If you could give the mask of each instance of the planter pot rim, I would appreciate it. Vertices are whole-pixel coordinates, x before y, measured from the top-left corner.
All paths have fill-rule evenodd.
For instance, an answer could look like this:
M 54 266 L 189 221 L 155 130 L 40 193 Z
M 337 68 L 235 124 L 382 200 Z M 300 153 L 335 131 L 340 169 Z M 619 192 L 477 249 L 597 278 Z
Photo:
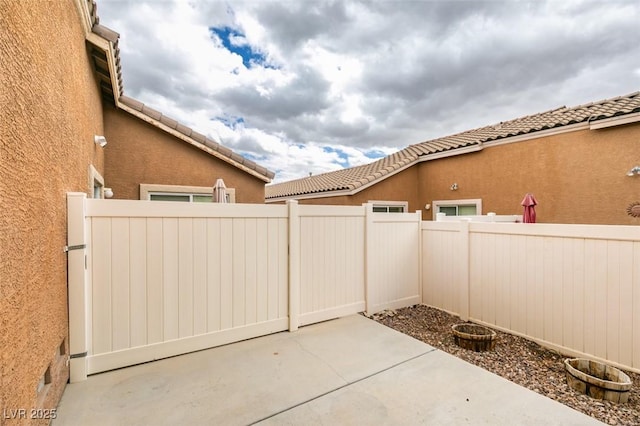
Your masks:
M 492 340 L 496 338 L 497 334 L 494 330 L 480 325 L 467 323 L 463 323 L 459 324 L 456 324 L 452 326 L 454 334 L 464 339 L 471 340 Z M 460 330 L 460 328 L 472 328 L 482 332 L 477 334 L 472 333 L 468 333 L 464 331 Z
M 632 385 L 630 377 L 622 371 L 616 368 L 600 362 L 591 360 L 584 358 L 575 358 L 571 359 L 565 359 L 564 363 L 566 371 L 574 377 L 585 382 L 605 389 L 624 392 L 630 390 Z M 586 373 L 571 364 L 581 362 L 579 361 L 592 362 L 605 366 L 608 369 L 616 372 L 622 381 L 616 382 L 599 378 Z

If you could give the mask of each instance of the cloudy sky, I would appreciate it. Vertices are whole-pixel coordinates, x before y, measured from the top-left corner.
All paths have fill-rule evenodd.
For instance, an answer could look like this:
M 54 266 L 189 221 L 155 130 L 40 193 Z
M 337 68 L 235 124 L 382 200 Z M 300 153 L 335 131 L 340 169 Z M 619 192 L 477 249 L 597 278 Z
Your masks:
M 566 105 L 571 106 L 640 91 L 640 4 L 637 0 L 469 1 L 344 1 L 300 0 L 296 1 L 138 0 L 97 0 L 101 24 L 119 32 L 125 94 L 153 107 L 276 172 L 276 182 L 363 164 L 414 143 Z

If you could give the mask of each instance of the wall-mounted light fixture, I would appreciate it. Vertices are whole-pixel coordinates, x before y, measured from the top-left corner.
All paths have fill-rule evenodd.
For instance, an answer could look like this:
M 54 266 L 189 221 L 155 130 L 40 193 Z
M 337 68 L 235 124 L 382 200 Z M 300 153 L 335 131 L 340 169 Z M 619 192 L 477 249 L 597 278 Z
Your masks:
M 627 176 L 631 177 L 636 175 L 640 175 L 640 166 L 635 166 L 627 172 Z
M 112 198 L 114 194 L 111 188 L 106 188 L 105 186 L 104 191 L 104 197 L 108 199 Z
M 458 189 L 458 185 L 457 183 L 453 183 L 450 187 L 450 190 L 453 191 L 457 190 Z
M 107 145 L 107 141 L 105 137 L 100 135 L 95 135 L 94 138 L 94 142 L 101 147 L 105 147 Z

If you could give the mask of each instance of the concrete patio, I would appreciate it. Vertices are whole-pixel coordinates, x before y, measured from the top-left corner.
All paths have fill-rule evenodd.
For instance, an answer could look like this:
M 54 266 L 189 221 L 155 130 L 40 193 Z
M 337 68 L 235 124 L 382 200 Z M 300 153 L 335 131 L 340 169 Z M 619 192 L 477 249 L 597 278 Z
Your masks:
M 230 424 L 431 424 L 587 425 L 601 423 L 583 414 L 364 317 L 355 315 L 305 327 L 294 333 L 284 332 L 168 359 L 91 376 L 87 381 L 68 385 L 60 404 L 54 425 L 161 425 L 188 424 L 197 425 Z

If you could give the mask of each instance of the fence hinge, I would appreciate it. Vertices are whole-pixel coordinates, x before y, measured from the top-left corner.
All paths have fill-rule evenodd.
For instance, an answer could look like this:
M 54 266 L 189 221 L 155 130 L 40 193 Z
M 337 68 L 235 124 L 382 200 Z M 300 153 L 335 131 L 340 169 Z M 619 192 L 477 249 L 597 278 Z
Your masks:
M 79 244 L 81 245 L 65 246 L 64 249 L 63 249 L 65 253 L 70 251 L 73 250 L 84 249 L 86 248 L 86 244 Z
M 87 351 L 80 353 L 76 354 L 72 354 L 70 355 L 70 359 L 82 358 L 87 357 L 88 353 L 89 352 L 85 352 Z

